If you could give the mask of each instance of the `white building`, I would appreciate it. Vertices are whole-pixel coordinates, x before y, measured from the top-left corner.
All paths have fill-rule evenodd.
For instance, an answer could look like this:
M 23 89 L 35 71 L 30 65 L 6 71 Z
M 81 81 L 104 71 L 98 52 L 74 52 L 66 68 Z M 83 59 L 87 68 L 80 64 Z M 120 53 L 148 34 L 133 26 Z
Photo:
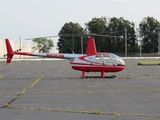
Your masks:
M 3 44 L 3 40 L 1 39 L 0 39 L 0 58 L 4 57 L 3 56 L 4 50 Z

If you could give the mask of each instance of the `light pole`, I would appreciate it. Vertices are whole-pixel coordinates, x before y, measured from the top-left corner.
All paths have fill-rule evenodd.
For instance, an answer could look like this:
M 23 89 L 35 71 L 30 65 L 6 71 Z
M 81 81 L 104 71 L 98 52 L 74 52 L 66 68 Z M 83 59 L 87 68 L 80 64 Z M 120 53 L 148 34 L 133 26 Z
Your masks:
M 142 55 L 142 43 L 143 37 L 140 37 L 140 29 L 138 27 L 136 30 L 136 35 L 137 39 L 140 49 L 140 58 Z
M 142 39 L 139 39 L 140 51 L 140 57 L 142 57 Z
M 81 36 L 81 54 L 83 54 L 83 36 Z
M 127 29 L 125 25 L 125 57 L 127 57 Z
M 19 38 L 19 49 L 21 49 L 21 35 Z M 20 54 L 20 58 L 21 60 L 21 56 Z
M 72 48 L 73 52 L 75 52 L 74 49 L 74 33 L 73 35 L 72 38 L 73 36 L 72 41 Z
M 125 32 L 125 57 L 127 57 L 127 24 L 125 20 L 124 20 L 122 16 L 121 21 L 123 24 L 124 22 Z

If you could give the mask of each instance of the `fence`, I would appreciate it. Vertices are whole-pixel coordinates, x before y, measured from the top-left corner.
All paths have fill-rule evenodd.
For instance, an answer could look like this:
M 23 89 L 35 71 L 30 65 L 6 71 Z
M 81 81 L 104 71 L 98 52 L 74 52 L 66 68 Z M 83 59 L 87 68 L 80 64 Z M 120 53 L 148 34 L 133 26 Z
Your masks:
M 142 54 L 138 53 L 127 53 L 127 57 L 160 57 L 160 54 L 158 53 L 140 53 Z M 114 53 L 117 55 L 121 57 L 125 57 L 125 53 Z

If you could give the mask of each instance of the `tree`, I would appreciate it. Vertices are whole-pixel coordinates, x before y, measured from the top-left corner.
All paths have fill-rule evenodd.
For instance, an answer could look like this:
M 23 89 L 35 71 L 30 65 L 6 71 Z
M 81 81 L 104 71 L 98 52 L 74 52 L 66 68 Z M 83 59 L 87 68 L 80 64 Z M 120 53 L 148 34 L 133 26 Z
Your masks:
M 33 51 L 37 50 L 42 53 L 49 53 L 49 51 L 53 46 L 54 48 L 53 41 L 51 39 L 41 38 L 35 38 L 35 40 L 34 38 L 32 42 L 34 42 L 34 46 L 32 48 Z
M 158 32 L 157 27 L 159 23 L 155 18 L 151 17 L 145 17 L 145 19 L 144 17 L 139 25 L 140 31 L 140 36 L 142 39 L 143 43 L 142 48 L 142 52 L 147 53 L 154 53 L 158 52 Z
M 106 17 L 103 17 L 99 18 L 92 18 L 92 20 L 85 24 L 86 26 L 85 31 L 89 31 L 89 33 L 92 33 L 105 35 L 106 33 L 106 28 L 107 30 L 106 24 L 107 20 Z M 94 36 L 96 44 L 97 50 L 98 51 L 100 52 L 105 51 L 104 46 L 105 48 L 105 43 L 104 45 L 105 41 L 105 38 L 103 37 L 98 37 Z
M 111 36 L 117 36 L 115 37 L 110 37 L 106 38 L 106 45 L 108 42 L 108 47 L 107 45 L 105 49 L 108 51 L 116 53 L 124 53 L 124 36 L 123 38 L 124 34 L 124 25 L 122 21 L 123 20 L 125 19 L 121 18 L 119 19 L 115 17 L 112 18 L 110 18 L 110 20 L 107 26 L 106 34 L 110 35 Z M 123 36 L 120 38 L 118 37 Z
M 81 24 L 77 23 L 69 22 L 70 23 L 65 23 L 64 26 L 63 25 L 59 33 L 60 38 L 59 39 L 57 44 L 59 49 L 59 52 L 62 53 L 72 53 L 72 49 L 75 53 L 81 53 L 81 37 L 80 37 L 83 33 L 83 28 L 79 25 Z
M 113 36 L 118 36 L 116 37 L 95 37 L 96 41 L 96 45 L 98 49 L 98 51 L 110 52 L 119 53 L 124 53 L 125 51 L 125 27 L 127 30 L 127 40 L 128 52 L 137 52 L 138 48 L 137 42 L 136 41 L 136 37 L 134 27 L 134 23 L 130 22 L 129 21 L 122 18 L 115 18 L 117 17 L 110 18 L 103 17 L 99 18 L 94 18 L 86 24 L 86 28 L 87 28 L 89 32 L 99 34 Z M 122 38 L 118 37 L 120 36 L 124 36 Z
M 127 35 L 127 51 L 128 53 L 133 55 L 134 54 L 138 52 L 138 42 L 136 36 L 136 32 L 134 28 L 135 28 L 135 24 L 134 23 L 129 21 L 130 20 L 126 20 L 122 17 L 121 17 L 118 19 L 119 23 L 119 28 L 118 26 L 119 30 L 119 36 L 120 34 L 124 37 L 120 40 L 122 41 L 121 44 L 122 45 L 124 45 L 120 47 L 123 48 L 122 51 L 125 52 L 125 43 L 126 45 L 125 40 L 126 35 L 125 37 L 125 31 Z

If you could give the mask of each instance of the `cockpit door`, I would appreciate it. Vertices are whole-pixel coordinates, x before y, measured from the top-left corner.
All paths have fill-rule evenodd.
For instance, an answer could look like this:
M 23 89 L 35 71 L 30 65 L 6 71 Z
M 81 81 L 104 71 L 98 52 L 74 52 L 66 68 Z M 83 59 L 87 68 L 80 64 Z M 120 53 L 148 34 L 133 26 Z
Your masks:
M 96 57 L 96 62 L 103 64 L 105 64 L 105 61 L 103 55 L 99 55 L 97 56 Z
M 103 59 L 105 62 L 104 63 L 108 65 L 112 65 L 116 66 L 116 64 L 114 60 L 111 55 L 106 55 L 108 56 L 104 55 L 103 58 Z

